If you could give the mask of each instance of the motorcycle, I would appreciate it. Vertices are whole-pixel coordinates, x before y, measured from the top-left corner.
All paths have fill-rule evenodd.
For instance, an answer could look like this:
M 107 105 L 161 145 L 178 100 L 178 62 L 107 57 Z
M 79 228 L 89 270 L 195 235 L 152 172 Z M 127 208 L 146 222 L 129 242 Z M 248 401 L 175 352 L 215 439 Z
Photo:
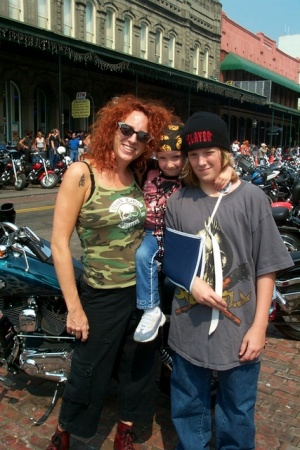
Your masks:
M 60 160 L 58 162 L 55 166 L 54 171 L 58 178 L 58 183 L 61 183 L 63 178 L 64 174 L 72 162 L 71 158 L 68 156 L 62 156 L 64 157 Z
M 300 209 L 300 181 L 297 181 L 293 186 L 292 191 L 291 200 L 282 202 L 276 202 L 271 205 L 272 209 L 272 214 L 281 236 L 288 250 L 292 252 L 300 251 L 300 219 L 299 215 Z
M 270 310 L 269 321 L 273 323 L 276 328 L 284 335 L 291 339 L 300 340 L 300 251 L 292 252 L 291 255 L 295 265 L 288 269 L 281 271 L 276 274 L 275 286 L 272 305 Z
M 266 167 L 255 167 L 254 160 L 252 156 L 244 156 L 244 155 L 239 158 L 235 171 L 236 170 L 241 179 L 248 182 L 256 185 L 262 189 L 266 195 L 271 205 L 278 200 L 276 180 L 277 177 L 280 172 L 272 168 Z
M 0 189 L 4 188 L 2 186 L 13 185 L 17 191 L 22 190 L 27 186 L 26 176 L 22 168 L 22 157 L 17 157 L 20 155 L 16 155 L 11 152 L 5 151 L 0 153 Z M 15 152 L 16 154 L 19 152 Z
M 42 378 L 56 382 L 56 387 L 50 409 L 35 424 L 40 425 L 46 420 L 55 405 L 69 372 L 75 338 L 66 333 L 66 306 L 57 279 L 51 255 L 50 243 L 37 236 L 29 227 L 18 227 L 14 224 L 15 214 L 13 204 L 8 203 L 1 206 L 0 211 L 0 362 L 6 369 L 8 373 L 16 374 L 22 370 L 30 376 Z M 79 283 L 82 272 L 82 264 L 73 259 L 74 270 L 79 290 Z M 10 386 L 11 382 L 10 377 L 0 377 L 3 383 Z
M 34 159 L 35 157 L 33 164 L 27 163 L 25 166 L 25 171 L 26 175 L 27 183 L 36 184 L 40 184 L 43 188 L 48 189 L 54 188 L 58 183 L 58 177 L 56 173 L 50 167 L 50 162 L 44 158 L 39 155 L 39 153 L 33 153 Z

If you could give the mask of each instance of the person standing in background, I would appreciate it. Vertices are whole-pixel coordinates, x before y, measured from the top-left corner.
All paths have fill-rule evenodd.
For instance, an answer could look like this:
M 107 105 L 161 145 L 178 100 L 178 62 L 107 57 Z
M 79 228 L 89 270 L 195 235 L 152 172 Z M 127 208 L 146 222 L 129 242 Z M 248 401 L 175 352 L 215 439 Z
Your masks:
M 79 153 L 78 155 L 79 143 L 80 143 L 79 138 L 76 134 L 77 133 L 72 132 L 71 137 L 68 142 L 68 146 L 70 150 L 70 157 L 72 162 L 75 162 L 79 160 Z
M 26 136 L 19 140 L 17 148 L 19 149 L 17 150 L 23 151 L 25 156 L 25 161 L 30 162 L 31 162 L 31 156 L 33 141 L 32 143 L 32 138 L 33 132 L 31 131 L 27 133 L 26 132 Z
M 62 142 L 60 138 L 60 132 L 58 129 L 54 129 L 50 132 L 49 143 L 49 157 L 51 169 L 54 169 L 56 165 L 59 160 L 59 158 L 57 150 L 60 145 Z

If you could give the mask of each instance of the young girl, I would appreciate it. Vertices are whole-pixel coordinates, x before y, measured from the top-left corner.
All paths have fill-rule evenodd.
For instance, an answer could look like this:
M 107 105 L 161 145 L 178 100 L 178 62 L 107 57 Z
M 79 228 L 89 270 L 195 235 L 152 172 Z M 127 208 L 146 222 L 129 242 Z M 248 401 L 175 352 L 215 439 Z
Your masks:
M 185 163 L 185 156 L 181 149 L 182 142 L 181 133 L 184 125 L 179 122 L 174 122 L 164 129 L 156 154 L 158 168 L 149 171 L 143 188 L 143 193 L 147 211 L 145 226 L 145 236 L 142 243 L 136 253 L 137 306 L 137 308 L 145 311 L 134 335 L 134 340 L 138 342 L 149 342 L 156 338 L 159 329 L 165 322 L 165 317 L 160 308 L 158 272 L 163 255 L 163 243 L 164 217 L 168 198 L 176 191 L 182 187 L 181 173 Z M 233 169 L 227 166 L 216 180 L 215 184 L 218 189 L 224 188 L 230 180 Z

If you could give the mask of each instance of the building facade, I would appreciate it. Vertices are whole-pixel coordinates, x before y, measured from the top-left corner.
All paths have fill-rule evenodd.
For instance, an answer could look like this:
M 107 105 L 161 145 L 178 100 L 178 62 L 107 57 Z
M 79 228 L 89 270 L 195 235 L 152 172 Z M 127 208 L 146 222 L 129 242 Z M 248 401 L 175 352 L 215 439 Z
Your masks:
M 299 75 L 300 71 L 300 60 L 291 56 L 276 48 L 276 42 L 270 39 L 262 33 L 254 34 L 233 21 L 223 12 L 222 17 L 221 62 L 221 78 L 224 83 L 236 86 L 252 92 L 261 93 L 266 97 L 266 104 L 255 108 L 255 114 L 245 115 L 243 111 L 231 108 L 230 113 L 223 111 L 230 125 L 232 133 L 236 134 L 236 139 L 253 141 L 257 144 L 262 142 L 284 148 L 299 145 L 299 134 L 300 130 L 298 102 L 300 95 Z
M 97 110 L 111 98 L 126 93 L 159 99 L 184 120 L 195 111 L 206 110 L 220 114 L 227 121 L 232 138 L 248 135 L 259 110 L 266 123 L 272 123 L 272 113 L 265 92 L 250 90 L 222 78 L 221 65 L 223 33 L 222 8 L 220 0 L 146 0 L 142 1 L 62 0 L 1 0 L 0 6 L 0 86 L 3 94 L 0 98 L 0 141 L 10 141 L 14 143 L 27 132 L 41 130 L 45 133 L 54 127 L 60 128 L 61 132 L 87 130 L 94 120 Z M 294 142 L 297 138 L 298 117 L 293 114 L 289 129 L 284 118 L 285 133 L 284 141 Z M 243 119 L 243 125 L 237 121 Z
M 126 92 L 155 95 L 167 101 L 170 106 L 177 108 L 174 88 L 183 84 L 187 91 L 190 83 L 196 86 L 196 77 L 217 77 L 219 68 L 220 42 L 220 22 L 221 6 L 219 1 L 196 1 L 190 9 L 186 3 L 180 0 L 169 2 L 162 1 L 102 2 L 95 0 L 3 0 L 0 4 L 0 19 L 1 85 L 4 103 L 0 107 L 0 141 L 7 138 L 14 141 L 27 130 L 41 129 L 45 132 L 54 126 L 73 129 L 86 128 L 92 121 L 96 110 L 111 97 Z M 88 118 L 72 117 L 72 103 L 76 98 L 77 92 L 85 92 L 93 110 Z M 191 81 L 185 79 L 185 74 L 195 75 L 195 80 Z M 170 93 L 164 89 L 166 84 L 171 86 Z M 168 69 L 180 73 L 176 82 L 176 74 Z M 159 73 L 160 65 L 165 72 Z M 184 108 L 180 113 L 187 114 Z M 170 84 L 167 80 L 173 76 Z

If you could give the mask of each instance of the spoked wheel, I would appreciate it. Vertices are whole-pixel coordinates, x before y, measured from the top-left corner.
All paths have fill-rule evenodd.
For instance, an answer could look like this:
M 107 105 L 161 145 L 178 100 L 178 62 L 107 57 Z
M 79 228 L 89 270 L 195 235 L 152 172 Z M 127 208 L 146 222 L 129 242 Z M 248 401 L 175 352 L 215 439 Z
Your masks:
M 24 188 L 28 186 L 25 174 L 21 173 L 23 174 L 17 174 L 17 176 L 14 185 L 16 190 L 19 191 L 24 189 Z
M 293 252 L 300 251 L 300 234 L 299 232 L 299 237 L 288 234 L 282 233 L 280 231 L 281 238 L 282 238 L 285 245 L 289 252 Z
M 300 341 L 300 284 L 295 284 L 279 292 L 283 294 L 291 310 L 290 314 L 280 311 L 276 314 L 274 326 L 278 329 L 281 333 L 289 338 Z
M 58 178 L 56 174 L 52 173 L 45 175 L 40 181 L 41 186 L 46 189 L 50 189 L 55 187 L 58 183 Z

